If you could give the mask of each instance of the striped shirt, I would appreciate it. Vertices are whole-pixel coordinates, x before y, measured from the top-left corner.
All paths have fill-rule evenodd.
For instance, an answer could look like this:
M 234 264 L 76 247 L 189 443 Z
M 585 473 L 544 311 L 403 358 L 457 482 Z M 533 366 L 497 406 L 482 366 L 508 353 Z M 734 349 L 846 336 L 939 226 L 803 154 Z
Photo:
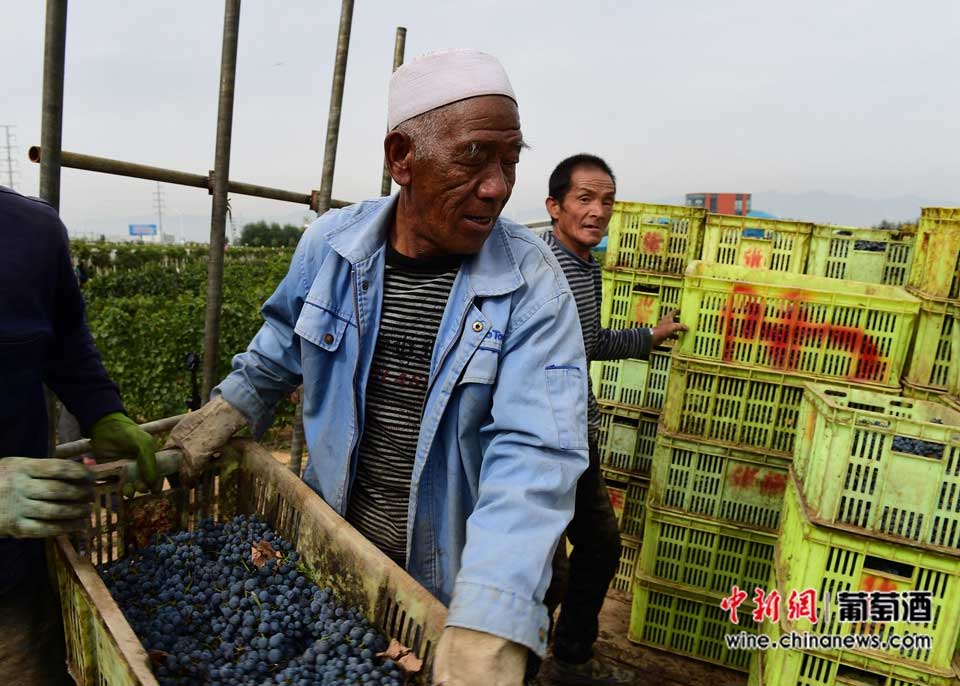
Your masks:
M 601 266 L 591 256 L 589 261 L 585 261 L 560 242 L 551 229 L 540 236 L 550 246 L 564 273 L 576 302 L 582 330 L 587 361 L 632 358 L 646 359 L 651 351 L 652 333 L 649 328 L 614 330 L 602 328 L 600 324 L 600 308 L 602 296 Z M 600 425 L 600 411 L 591 383 L 588 400 L 588 425 L 591 437 L 595 437 Z
M 368 382 L 363 431 L 360 443 L 356 475 L 351 492 L 347 518 L 364 536 L 401 566 L 406 565 L 407 522 L 412 476 L 434 345 L 445 307 L 460 264 L 460 258 L 413 259 L 397 253 L 388 243 L 383 286 L 383 301 L 379 329 Z

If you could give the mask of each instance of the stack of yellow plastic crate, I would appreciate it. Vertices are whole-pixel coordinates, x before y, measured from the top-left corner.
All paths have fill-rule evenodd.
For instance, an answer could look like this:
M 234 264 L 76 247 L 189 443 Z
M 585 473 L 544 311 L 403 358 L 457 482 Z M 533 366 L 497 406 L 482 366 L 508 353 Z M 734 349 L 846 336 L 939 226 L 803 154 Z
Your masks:
M 648 360 L 631 359 L 594 362 L 591 369 L 592 386 L 601 408 L 599 447 L 603 472 L 621 523 L 622 545 L 621 564 L 612 587 L 622 591 L 631 591 L 644 523 L 644 504 L 646 500 L 658 421 L 664 404 L 670 360 L 670 347 L 661 347 L 654 350 Z M 697 208 L 639 203 L 616 202 L 609 227 L 607 250 L 602 274 L 603 290 L 601 326 L 617 330 L 653 326 L 671 309 L 679 309 L 683 274 L 689 262 L 698 258 L 702 243 L 705 211 Z
M 804 383 L 819 380 L 845 387 L 863 386 L 896 393 L 919 306 L 918 300 L 900 288 L 804 275 L 813 224 L 710 215 L 707 220 L 703 256 L 706 261 L 692 264 L 686 272 L 680 308 L 689 330 L 675 347 L 654 457 L 644 539 L 634 589 L 634 603 L 629 639 L 739 669 L 748 669 L 749 652 L 727 650 L 724 636 L 737 629 L 719 603 L 736 586 L 751 591 L 768 583 Z M 738 629 L 757 631 L 748 611 Z
M 911 397 L 943 402 L 960 407 L 960 294 L 960 208 L 923 208 L 918 229 L 915 257 L 907 288 L 921 299 L 920 315 L 907 369 L 903 380 L 904 392 Z
M 755 654 L 750 683 L 760 686 L 833 686 L 843 684 L 957 686 L 956 667 L 960 629 L 960 413 L 944 404 L 856 389 L 810 383 L 803 396 L 793 466 L 786 493 L 771 582 L 765 588 L 783 594 L 810 589 L 811 605 L 803 612 L 769 612 L 764 618 L 763 633 L 777 640 L 793 632 L 807 632 L 823 641 L 829 636 L 846 637 L 851 645 L 837 648 L 822 644 L 804 649 L 779 649 Z

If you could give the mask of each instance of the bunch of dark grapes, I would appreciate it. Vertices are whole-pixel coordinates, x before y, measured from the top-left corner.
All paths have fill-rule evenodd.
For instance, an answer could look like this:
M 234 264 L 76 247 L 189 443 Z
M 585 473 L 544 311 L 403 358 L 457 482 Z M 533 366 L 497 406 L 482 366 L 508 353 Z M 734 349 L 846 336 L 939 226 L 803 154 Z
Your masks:
M 894 437 L 892 446 L 894 450 L 898 452 L 939 459 L 943 459 L 944 448 L 944 444 L 905 436 L 898 435 Z M 930 423 L 943 424 L 942 420 L 938 418 L 933 418 Z
M 857 240 L 854 244 L 854 250 L 858 251 L 879 252 L 886 252 L 886 243 L 882 241 L 877 241 Z
M 319 589 L 298 570 L 299 554 L 255 516 L 241 516 L 223 525 L 205 520 L 195 531 L 160 537 L 153 544 L 99 570 L 102 577 L 132 627 L 150 654 L 160 686 L 338 686 L 342 685 L 401 686 L 404 678 L 397 664 L 374 656 L 386 648 L 386 642 L 358 611 L 339 604 L 329 589 Z M 257 567 L 251 559 L 251 548 L 265 540 L 281 556 Z

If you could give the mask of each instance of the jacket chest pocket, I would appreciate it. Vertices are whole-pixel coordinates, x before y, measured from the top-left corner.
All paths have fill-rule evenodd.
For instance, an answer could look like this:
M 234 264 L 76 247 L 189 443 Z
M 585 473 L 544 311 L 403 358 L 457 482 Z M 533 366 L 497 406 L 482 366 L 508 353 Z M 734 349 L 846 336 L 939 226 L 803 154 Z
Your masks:
M 305 340 L 320 348 L 332 353 L 338 349 L 350 322 L 336 313 L 308 300 L 304 304 L 294 329 L 295 333 Z

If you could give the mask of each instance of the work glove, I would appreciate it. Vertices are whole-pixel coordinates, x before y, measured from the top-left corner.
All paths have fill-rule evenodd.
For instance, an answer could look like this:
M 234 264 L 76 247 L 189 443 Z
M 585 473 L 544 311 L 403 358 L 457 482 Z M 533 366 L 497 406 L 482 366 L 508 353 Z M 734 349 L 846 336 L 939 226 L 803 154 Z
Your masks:
M 156 448 L 154 438 L 138 426 L 132 419 L 120 412 L 114 412 L 101 417 L 91 428 L 90 433 L 95 457 L 100 461 L 108 461 L 124 458 L 134 457 L 137 461 L 140 478 L 134 485 L 135 490 L 143 492 L 150 490 L 158 493 L 162 485 L 162 477 L 158 478 L 155 454 Z
M 443 632 L 437 646 L 434 662 L 432 683 L 436 686 L 523 686 L 528 651 L 526 647 L 494 635 L 460 627 L 448 626 Z
M 92 471 L 80 464 L 64 459 L 41 459 L 21 457 L 5 457 L 0 460 L 0 537 L 27 538 L 46 538 L 80 529 L 88 524 L 94 495 Z
M 666 313 L 652 330 L 652 347 L 656 347 L 668 339 L 677 337 L 680 332 L 684 332 L 688 330 L 687 326 L 676 321 L 677 310 L 671 309 Z
M 220 450 L 235 433 L 248 424 L 243 414 L 219 396 L 196 411 L 190 413 L 177 424 L 169 435 L 165 448 L 179 448 L 184 456 L 181 462 L 180 473 L 187 482 L 192 482 L 200 475 L 212 455 Z

